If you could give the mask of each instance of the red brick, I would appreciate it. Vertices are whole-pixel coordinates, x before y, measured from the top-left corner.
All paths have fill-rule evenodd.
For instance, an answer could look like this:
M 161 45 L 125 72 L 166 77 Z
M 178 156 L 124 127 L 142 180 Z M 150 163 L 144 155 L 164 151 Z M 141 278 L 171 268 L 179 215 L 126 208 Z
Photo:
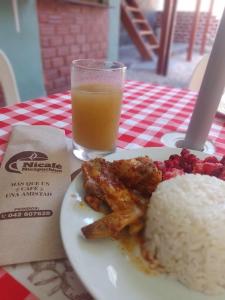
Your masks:
M 73 24 L 69 26 L 69 29 L 70 33 L 74 34 L 75 33 L 76 34 L 80 32 L 81 28 L 81 26 L 77 24 Z
M 46 89 L 47 93 L 48 94 L 54 93 L 53 92 L 53 88 L 54 86 L 53 81 L 46 81 L 45 84 Z
M 86 52 L 90 51 L 91 48 L 89 44 L 86 43 L 82 45 L 81 48 L 81 52 L 85 53 Z
M 43 59 L 43 65 L 46 70 L 51 68 L 51 60 L 49 59 Z
M 100 45 L 100 49 L 102 50 L 106 50 L 107 48 L 107 43 L 106 42 L 102 42 Z
M 42 49 L 42 52 L 43 58 L 51 58 L 56 56 L 56 49 L 54 48 L 44 48 L 46 49 Z
M 100 47 L 99 43 L 94 43 L 93 45 L 92 43 L 91 49 L 94 50 L 98 50 Z
M 72 61 L 80 58 L 79 57 L 77 54 L 77 56 L 75 55 L 69 55 L 71 56 L 67 56 L 65 60 L 66 60 L 66 64 L 69 65 L 71 65 Z
M 77 45 L 72 45 L 70 48 L 70 53 L 73 54 L 78 54 L 80 51 L 80 47 Z
M 69 47 L 67 46 L 62 46 L 57 48 L 57 52 L 58 56 L 65 56 L 69 54 Z
M 66 76 L 65 77 L 66 81 L 70 86 L 71 81 L 71 77 L 72 76 L 68 75 Z
M 80 34 L 76 36 L 76 42 L 80 44 L 84 43 L 86 39 L 87 38 L 83 35 Z
M 99 59 L 104 59 L 105 57 L 105 53 L 101 50 L 97 50 L 99 51 L 96 51 L 95 57 Z
M 43 13 L 39 15 L 39 19 L 40 23 L 48 22 L 48 15 L 45 13 Z
M 50 46 L 49 42 L 49 38 L 47 37 L 42 37 L 41 39 L 41 43 L 42 47 L 49 47 Z
M 49 23 L 52 24 L 58 24 L 62 23 L 63 20 L 62 20 L 61 16 L 57 15 L 49 15 L 48 20 Z
M 64 65 L 64 61 L 62 57 L 55 57 L 57 58 L 53 58 L 52 61 L 52 65 L 55 69 L 56 68 L 60 67 Z
M 66 81 L 64 77 L 61 77 L 54 80 L 55 85 L 56 83 L 60 85 L 65 83 Z
M 76 18 L 75 16 L 74 21 L 77 23 L 75 24 L 82 25 L 84 24 L 84 18 L 83 20 L 82 15 L 76 15 Z
M 48 35 L 53 35 L 55 33 L 55 29 L 53 25 L 51 25 L 41 24 L 40 27 L 40 31 L 43 32 L 44 32 L 45 36 Z
M 74 35 L 67 35 L 65 36 L 64 37 L 64 41 L 65 45 L 72 45 L 73 44 L 75 40 L 73 36 Z
M 52 36 L 49 40 L 50 46 L 54 47 L 55 46 L 61 46 L 63 43 L 63 38 L 60 36 Z
M 61 77 L 62 78 L 55 79 L 54 82 L 54 87 L 58 90 L 56 91 L 62 92 L 68 89 L 69 89 L 69 84 L 66 80 L 65 78 Z
M 60 68 L 59 72 L 61 76 L 66 76 L 70 75 L 70 66 L 64 66 Z
M 47 80 L 47 81 L 58 78 L 58 74 L 57 70 L 54 69 L 50 69 L 45 72 L 45 77 Z
M 91 35 L 91 34 L 86 37 L 86 38 L 89 43 L 92 44 L 96 41 L 96 36 L 95 35 Z
M 57 26 L 56 25 L 55 30 L 56 34 L 63 35 L 67 34 L 68 32 L 68 26 L 66 26 L 61 24 Z

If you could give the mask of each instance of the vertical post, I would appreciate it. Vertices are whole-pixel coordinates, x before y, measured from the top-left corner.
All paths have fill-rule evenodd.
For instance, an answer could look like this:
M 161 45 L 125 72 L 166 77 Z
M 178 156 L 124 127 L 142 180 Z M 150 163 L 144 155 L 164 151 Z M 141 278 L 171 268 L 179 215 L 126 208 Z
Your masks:
M 173 39 L 174 31 L 176 20 L 176 14 L 177 0 L 174 0 L 172 4 L 171 12 L 171 16 L 169 32 L 167 47 L 166 51 L 165 62 L 163 71 L 163 75 L 167 75 L 168 70 L 169 60 L 171 49 L 171 44 Z
M 17 0 L 12 0 L 12 4 L 14 17 L 16 30 L 19 34 L 20 31 L 20 23 L 19 18 L 18 5 Z
M 214 117 L 222 95 L 224 91 L 225 81 L 225 45 L 224 41 L 225 31 L 225 8 L 221 20 L 211 53 L 209 59 L 209 60 L 196 103 L 188 128 L 185 139 L 182 146 L 186 147 L 191 149 L 202 150 L 213 122 Z
M 120 1 L 109 0 L 109 14 L 108 33 L 108 49 L 107 58 L 112 61 L 113 60 L 118 60 L 119 45 L 119 41 L 120 21 Z
M 203 34 L 202 37 L 200 52 L 201 55 L 203 55 L 205 51 L 205 47 L 207 39 L 207 35 L 209 27 L 212 14 L 212 12 L 214 4 L 214 0 L 211 0 L 210 3 L 209 9 L 207 15 L 206 21 Z
M 199 15 L 201 3 L 201 0 L 196 0 L 196 6 L 195 11 L 194 18 L 191 31 L 189 42 L 187 57 L 187 61 L 191 61 L 192 57 L 193 49 L 195 41 L 195 38 L 197 30 L 199 19 Z
M 169 55 L 172 36 L 173 35 L 174 21 L 175 17 L 176 7 L 177 0 L 164 0 L 164 8 L 162 16 L 162 22 L 160 40 L 160 45 L 158 62 L 157 67 L 157 74 L 161 74 L 166 75 L 167 73 Z

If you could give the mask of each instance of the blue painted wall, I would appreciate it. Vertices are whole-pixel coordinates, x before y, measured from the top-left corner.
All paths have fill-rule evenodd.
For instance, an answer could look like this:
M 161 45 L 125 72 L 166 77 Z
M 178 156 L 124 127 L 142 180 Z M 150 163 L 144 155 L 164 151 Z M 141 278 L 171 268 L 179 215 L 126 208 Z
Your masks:
M 110 9 L 109 12 L 109 34 L 108 39 L 109 37 L 108 44 L 108 59 L 111 60 L 118 60 L 119 42 L 119 38 L 120 18 L 120 1 L 118 0 L 109 0 Z
M 21 32 L 17 33 L 16 31 L 14 18 L 12 4 L 12 0 L 0 0 L 0 47 L 7 55 L 13 67 L 15 74 L 20 95 L 22 101 L 25 100 L 45 95 L 42 66 L 40 49 L 39 38 L 39 31 L 36 8 L 36 0 L 18 0 L 19 14 Z

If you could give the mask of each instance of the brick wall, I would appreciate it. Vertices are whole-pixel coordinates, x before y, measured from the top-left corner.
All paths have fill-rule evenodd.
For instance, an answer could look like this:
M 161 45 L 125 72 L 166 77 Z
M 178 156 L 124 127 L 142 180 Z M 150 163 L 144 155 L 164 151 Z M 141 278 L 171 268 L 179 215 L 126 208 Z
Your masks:
M 189 41 L 192 24 L 194 16 L 194 12 L 183 12 L 179 11 L 181 12 L 177 12 L 177 16 L 176 21 L 174 36 L 174 42 L 183 43 L 188 43 Z M 214 16 L 212 16 L 210 22 L 207 38 L 207 44 L 211 46 L 215 38 L 217 29 L 219 22 L 219 20 Z M 206 20 L 207 14 L 206 12 L 201 12 L 199 18 L 198 31 L 197 29 L 195 43 L 198 44 L 202 43 L 201 42 L 202 36 L 203 33 Z M 160 25 L 161 19 L 161 13 L 159 13 L 158 16 L 158 25 Z
M 175 29 L 174 41 L 177 42 L 189 42 L 190 33 L 194 16 L 194 12 L 178 12 L 177 17 L 177 21 Z M 201 12 L 199 18 L 198 31 L 197 29 L 195 44 L 200 44 L 201 43 L 202 35 L 203 34 L 207 16 L 207 13 L 203 12 Z M 215 38 L 216 33 L 218 24 L 219 22 L 214 15 L 213 17 L 212 15 L 210 22 L 207 39 L 207 44 L 212 44 Z
M 37 5 L 39 21 L 41 50 L 43 63 L 46 92 L 49 94 L 56 92 L 61 92 L 68 89 L 70 86 L 70 68 L 72 60 L 80 58 L 106 58 L 107 53 L 108 23 L 108 9 L 106 8 L 92 7 L 83 5 L 62 3 L 62 1 L 56 0 L 38 0 Z

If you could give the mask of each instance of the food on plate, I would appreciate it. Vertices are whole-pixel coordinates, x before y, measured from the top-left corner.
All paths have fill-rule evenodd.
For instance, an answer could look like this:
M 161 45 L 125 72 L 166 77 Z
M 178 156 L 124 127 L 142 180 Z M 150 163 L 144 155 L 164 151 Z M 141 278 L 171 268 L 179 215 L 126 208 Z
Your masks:
M 144 227 L 144 216 L 146 211 L 149 198 L 143 197 L 135 188 L 140 186 L 135 183 L 134 178 L 137 178 L 137 182 L 145 182 L 144 189 L 140 188 L 140 192 L 148 192 L 148 196 L 153 191 L 161 180 L 161 172 L 157 170 L 157 167 L 153 167 L 153 163 L 147 156 L 145 159 L 145 167 L 143 167 L 144 162 L 140 159 L 129 160 L 126 164 L 122 162 L 119 166 L 109 162 L 101 158 L 96 159 L 83 163 L 82 170 L 84 182 L 85 200 L 93 209 L 107 213 L 104 217 L 89 225 L 82 228 L 82 232 L 87 239 L 103 238 L 108 237 L 116 237 L 125 227 L 129 226 L 129 232 L 133 234 L 139 232 Z M 116 167 L 123 175 L 123 181 L 116 175 Z M 133 167 L 133 171 L 130 177 L 127 174 L 125 179 L 126 170 Z M 133 188 L 127 188 L 123 182 L 125 182 L 130 186 L 132 185 Z M 141 166 L 137 168 L 134 168 L 137 164 Z M 125 169 L 126 168 L 123 174 L 123 164 Z M 152 175 L 152 179 L 150 179 L 150 172 Z M 148 178 L 149 184 L 147 183 L 146 178 Z M 143 173 L 140 172 L 144 169 Z
M 152 159 L 146 156 L 109 162 L 101 158 L 91 160 L 82 164 L 82 170 L 84 182 L 85 200 L 88 205 L 95 210 L 104 213 L 105 216 L 93 223 L 82 228 L 82 232 L 87 239 L 91 239 L 111 237 L 117 237 L 123 229 L 128 229 L 128 233 L 132 235 L 141 232 L 144 227 L 146 212 L 150 197 L 152 193 L 160 182 L 164 181 L 179 175 L 183 175 L 187 173 L 194 173 L 205 174 L 218 177 L 225 180 L 225 160 L 223 157 L 220 161 L 216 158 L 212 156 L 205 159 L 201 160 L 191 153 L 187 149 L 183 149 L 180 154 L 171 155 L 166 161 L 152 161 Z
M 151 270 L 169 273 L 173 275 L 188 287 L 209 294 L 217 294 L 225 290 L 225 241 L 224 237 L 225 225 L 225 156 L 220 160 L 212 155 L 202 160 L 188 150 L 183 149 L 180 154 L 171 155 L 166 161 L 154 161 L 147 156 L 110 162 L 100 158 L 83 163 L 82 168 L 84 190 L 86 203 L 95 210 L 103 213 L 103 217 L 93 223 L 86 226 L 81 229 L 86 239 L 95 239 L 112 237 L 129 246 L 135 241 L 141 247 L 137 247 L 149 264 Z
M 225 227 L 225 182 L 213 176 L 194 174 L 187 174 L 161 182 L 158 186 L 156 190 L 152 195 L 146 217 L 145 237 L 146 239 L 145 246 L 151 256 L 158 259 L 159 263 L 169 272 L 188 287 L 209 294 L 216 294 L 224 291 L 225 287 L 225 241 L 224 237 Z
M 169 179 L 178 175 L 182 175 L 186 173 L 201 174 L 213 176 L 217 177 L 225 181 L 225 155 L 220 161 L 214 156 L 208 156 L 203 160 L 199 159 L 196 155 L 192 154 L 188 149 L 182 149 L 180 155 L 176 154 L 170 156 L 168 160 L 162 161 L 155 161 L 154 163 L 157 165 L 158 169 L 162 171 L 162 179 L 165 180 Z
M 115 161 L 111 163 L 113 171 L 118 178 L 129 188 L 136 190 L 142 194 L 142 195 L 147 197 L 151 195 L 151 194 L 156 188 L 158 184 L 162 179 L 162 173 L 158 169 L 154 163 L 149 157 L 145 156 L 146 157 L 139 157 L 131 159 L 121 160 Z
M 121 231 L 123 229 L 127 226 L 131 226 L 134 223 L 143 215 L 142 211 L 135 206 L 133 206 L 122 210 L 113 212 L 108 214 L 102 218 L 98 220 L 93 223 L 82 228 L 82 231 L 84 235 L 87 239 L 96 239 L 101 238 L 114 237 L 116 238 Z

